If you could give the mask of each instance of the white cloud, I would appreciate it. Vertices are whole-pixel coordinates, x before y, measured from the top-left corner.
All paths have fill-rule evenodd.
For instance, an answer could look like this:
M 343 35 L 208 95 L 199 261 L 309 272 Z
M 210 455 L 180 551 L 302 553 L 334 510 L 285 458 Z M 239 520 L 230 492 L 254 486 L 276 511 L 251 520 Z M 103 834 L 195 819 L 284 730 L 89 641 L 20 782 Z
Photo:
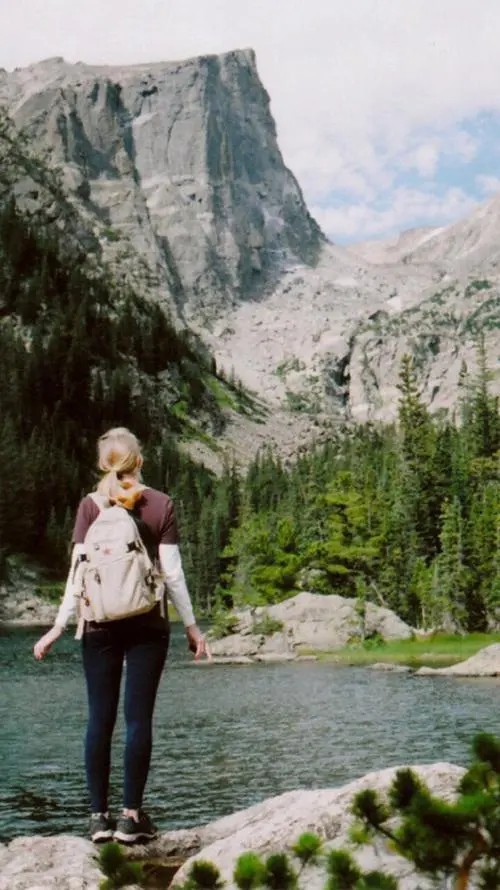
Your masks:
M 329 208 L 313 207 L 311 211 L 331 240 L 361 240 L 391 235 L 414 226 L 431 225 L 454 221 L 470 211 L 476 203 L 463 189 L 450 188 L 441 196 L 436 196 L 429 192 L 416 189 L 398 188 L 391 195 L 391 200 L 389 206 L 379 207 L 363 203 L 352 203 L 341 207 Z
M 256 49 L 259 72 L 269 92 L 285 160 L 298 177 L 307 200 L 322 207 L 336 199 L 336 191 L 351 192 L 354 207 L 373 206 L 378 195 L 398 186 L 401 172 L 429 179 L 438 176 L 443 162 L 468 163 L 477 152 L 477 141 L 463 127 L 461 122 L 486 110 L 500 110 L 498 47 L 500 40 L 500 3 L 496 0 L 412 0 L 306 0 L 165 0 L 86 0 L 85 5 L 61 0 L 0 0 L 0 65 L 10 68 L 53 55 L 64 55 L 68 60 L 125 64 L 150 60 L 172 59 L 248 46 Z M 376 210 L 368 208 L 374 219 L 380 219 Z M 393 212 L 405 224 L 400 210 Z
M 500 192 L 500 177 L 489 175 L 478 175 L 476 178 L 476 183 L 481 193 L 485 196 L 489 196 Z
M 429 142 L 421 145 L 413 152 L 413 158 L 411 164 L 422 178 L 430 179 L 434 177 L 438 165 L 440 153 L 436 143 Z

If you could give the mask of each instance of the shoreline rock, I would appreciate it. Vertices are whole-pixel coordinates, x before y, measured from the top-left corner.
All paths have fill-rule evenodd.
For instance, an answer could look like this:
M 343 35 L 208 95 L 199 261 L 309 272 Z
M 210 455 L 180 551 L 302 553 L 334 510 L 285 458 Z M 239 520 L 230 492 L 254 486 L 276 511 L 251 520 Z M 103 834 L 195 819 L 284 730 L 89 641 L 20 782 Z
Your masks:
M 496 643 L 479 650 L 476 654 L 461 662 L 451 666 L 439 668 L 434 668 L 425 666 L 416 671 L 416 676 L 440 675 L 445 676 L 478 677 L 496 677 L 500 676 L 500 643 Z
M 235 632 L 212 643 L 213 656 L 229 658 L 250 658 L 261 661 L 292 660 L 296 659 L 301 648 L 319 651 L 340 649 L 350 642 L 377 635 L 386 640 L 410 639 L 414 630 L 406 624 L 391 610 L 367 602 L 363 614 L 360 609 L 358 600 L 334 595 L 324 595 L 303 591 L 297 595 L 272 606 L 241 610 L 234 614 L 237 620 Z M 266 624 L 272 632 L 265 633 Z
M 371 788 L 385 794 L 398 767 L 392 767 L 371 773 L 337 788 L 295 790 L 273 797 L 202 826 L 165 833 L 149 845 L 130 848 L 129 857 L 146 862 L 172 862 L 174 858 L 184 863 L 174 877 L 171 887 L 180 886 L 194 858 L 210 859 L 220 868 L 227 890 L 233 890 L 232 873 L 236 858 L 243 852 L 251 849 L 262 855 L 288 849 L 305 830 L 318 833 L 324 841 L 325 849 L 350 847 L 348 831 L 353 821 L 350 808 L 354 795 L 365 788 Z M 87 840 L 69 835 L 59 835 L 51 837 L 31 836 L 19 837 L 0 847 L 0 890 L 44 890 L 55 887 L 62 890 L 97 890 L 102 879 L 95 860 L 96 848 Z M 375 847 L 367 846 L 352 852 L 364 869 L 381 868 L 401 879 L 400 890 L 428 890 L 431 884 L 416 876 L 408 862 L 395 855 L 384 844 Z M 449 762 L 412 766 L 435 794 L 451 800 L 464 769 Z M 324 872 L 311 866 L 301 873 L 299 888 L 322 890 L 325 879 Z

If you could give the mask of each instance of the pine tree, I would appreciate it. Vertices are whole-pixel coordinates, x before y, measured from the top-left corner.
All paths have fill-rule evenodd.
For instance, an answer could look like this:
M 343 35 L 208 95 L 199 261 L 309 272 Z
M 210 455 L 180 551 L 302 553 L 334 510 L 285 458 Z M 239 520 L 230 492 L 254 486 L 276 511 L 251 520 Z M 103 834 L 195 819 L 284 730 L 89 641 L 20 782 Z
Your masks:
M 471 616 L 468 610 L 467 600 L 469 588 L 469 574 L 464 560 L 463 526 L 460 504 L 456 501 L 444 501 L 442 512 L 442 524 L 440 536 L 441 546 L 441 552 L 436 560 L 438 572 L 440 591 L 440 597 L 445 611 L 441 618 L 441 625 L 452 624 L 454 628 L 463 633 L 471 622 L 475 629 L 484 629 L 484 615 Z

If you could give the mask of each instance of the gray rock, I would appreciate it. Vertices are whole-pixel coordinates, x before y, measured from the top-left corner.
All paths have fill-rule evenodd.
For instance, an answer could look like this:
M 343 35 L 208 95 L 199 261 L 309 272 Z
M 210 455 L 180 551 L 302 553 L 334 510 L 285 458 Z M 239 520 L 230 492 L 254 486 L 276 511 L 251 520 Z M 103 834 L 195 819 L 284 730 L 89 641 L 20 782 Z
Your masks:
M 212 648 L 213 654 L 219 656 L 249 656 L 254 658 L 266 655 L 283 658 L 293 657 L 301 647 L 324 651 L 341 648 L 353 640 L 359 640 L 363 634 L 378 634 L 384 639 L 408 639 L 412 637 L 413 630 L 388 609 L 367 603 L 364 623 L 360 615 L 357 600 L 333 595 L 322 595 L 303 591 L 295 596 L 273 606 L 238 613 L 238 632 L 213 643 Z M 284 629 L 267 637 L 250 632 L 252 625 L 262 619 L 264 615 L 281 623 Z
M 213 664 L 225 664 L 246 665 L 255 663 L 255 659 L 251 658 L 247 656 L 215 656 L 211 659 Z
M 241 853 L 250 850 L 262 855 L 289 849 L 303 831 L 317 832 L 324 841 L 326 850 L 336 847 L 350 847 L 348 833 L 353 820 L 350 809 L 354 795 L 367 787 L 385 793 L 395 773 L 396 767 L 369 774 L 340 788 L 291 791 L 209 824 L 199 832 L 202 848 L 197 857 L 212 861 L 220 868 L 227 890 L 235 890 L 232 874 L 236 860 Z M 391 852 L 384 843 L 379 843 L 376 848 L 366 847 L 355 852 L 355 856 L 364 869 L 383 869 L 400 879 L 400 890 L 429 890 L 434 885 L 420 877 L 416 877 L 409 863 Z M 450 763 L 414 767 L 418 773 L 429 785 L 433 793 L 450 799 L 464 770 Z M 299 887 L 309 890 L 323 890 L 325 883 L 325 872 L 315 868 L 308 868 L 301 873 Z M 193 859 L 189 859 L 174 878 L 173 887 L 178 886 L 185 878 Z
M 350 809 L 354 795 L 362 789 L 371 788 L 385 794 L 397 768 L 391 768 L 369 774 L 340 788 L 291 791 L 197 828 L 168 832 L 147 846 L 134 847 L 130 854 L 134 859 L 185 863 L 175 877 L 172 886 L 179 886 L 195 857 L 211 860 L 221 869 L 228 890 L 235 890 L 231 878 L 235 861 L 241 853 L 251 849 L 263 855 L 276 851 L 289 849 L 303 831 L 316 831 L 324 841 L 326 850 L 335 847 L 349 847 L 348 832 L 353 820 Z M 0 845 L 0 890 L 44 890 L 57 887 L 66 890 L 97 890 L 102 877 L 95 861 L 95 847 L 88 841 L 76 837 L 60 835 L 53 837 L 20 837 L 5 845 Z M 407 862 L 391 853 L 383 843 L 375 847 L 360 848 L 355 854 L 362 867 L 384 869 L 400 878 L 400 890 L 428 890 L 431 884 L 416 878 Z M 437 763 L 413 767 L 435 794 L 451 799 L 464 769 L 451 764 Z M 299 887 L 303 890 L 324 890 L 324 873 L 311 867 L 302 873 Z
M 48 601 L 36 593 L 37 588 L 40 583 L 40 570 L 16 557 L 9 557 L 7 564 L 8 581 L 0 585 L 0 622 L 23 625 L 51 625 L 57 613 L 57 605 Z
M 368 666 L 373 670 L 385 672 L 400 673 L 412 673 L 413 669 L 410 666 L 382 662 L 379 662 Z
M 466 660 L 452 666 L 440 668 L 423 667 L 416 672 L 417 676 L 434 675 L 451 676 L 474 677 L 493 677 L 500 676 L 500 644 L 496 643 L 484 648 L 477 653 Z
M 314 262 L 325 237 L 306 209 L 297 181 L 283 163 L 266 92 L 259 79 L 253 50 L 241 50 L 218 55 L 208 55 L 179 62 L 117 67 L 70 65 L 57 58 L 12 73 L 0 81 L 0 100 L 10 106 L 15 120 L 63 169 L 66 186 L 88 214 L 93 209 L 106 255 L 118 265 L 127 241 L 147 265 L 163 297 L 168 294 L 172 308 L 184 314 L 211 314 L 231 305 L 235 296 L 260 295 L 287 266 Z
M 95 849 L 91 843 L 81 838 L 65 835 L 52 837 L 18 837 L 0 850 L 0 890 L 38 890 L 56 887 L 60 890 L 98 890 L 99 884 L 103 877 L 94 860 Z

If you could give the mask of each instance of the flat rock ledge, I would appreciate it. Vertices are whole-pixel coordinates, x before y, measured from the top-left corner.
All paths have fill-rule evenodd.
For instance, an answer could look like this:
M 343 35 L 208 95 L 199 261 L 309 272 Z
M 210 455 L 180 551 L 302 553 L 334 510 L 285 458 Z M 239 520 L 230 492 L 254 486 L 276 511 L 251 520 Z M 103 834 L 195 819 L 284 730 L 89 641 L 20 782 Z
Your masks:
M 198 828 L 165 833 L 146 847 L 134 847 L 130 854 L 135 859 L 158 862 L 185 862 L 173 878 L 172 887 L 179 886 L 184 880 L 194 858 L 208 859 L 217 864 L 226 883 L 225 890 L 236 890 L 232 877 L 235 861 L 242 852 L 252 850 L 264 856 L 272 852 L 289 849 L 303 831 L 315 831 L 324 839 L 325 849 L 349 847 L 348 832 L 353 820 L 350 809 L 354 795 L 367 787 L 385 794 L 396 772 L 395 767 L 371 773 L 340 788 L 290 791 Z M 20 837 L 5 845 L 0 845 L 0 890 L 45 890 L 56 887 L 60 890 L 97 890 L 102 879 L 95 857 L 97 852 L 89 841 L 68 834 L 52 837 Z M 375 846 L 362 847 L 353 852 L 364 869 L 380 868 L 398 877 L 400 890 L 431 890 L 432 885 L 414 874 L 410 864 L 389 850 L 381 840 Z M 460 767 L 446 762 L 413 767 L 435 794 L 451 799 L 464 770 Z M 320 868 L 310 866 L 302 872 L 298 886 L 303 890 L 323 890 L 326 876 Z
M 216 659 L 229 659 L 237 663 L 245 663 L 240 659 L 250 659 L 254 661 L 279 661 L 293 660 L 300 656 L 301 650 L 318 651 L 329 651 L 342 648 L 352 642 L 376 635 L 385 640 L 395 640 L 410 639 L 415 632 L 391 610 L 371 603 L 366 604 L 364 614 L 360 614 L 359 603 L 355 598 L 346 598 L 336 595 L 324 595 L 303 591 L 295 596 L 272 606 L 236 611 L 234 633 L 212 642 L 212 652 Z
M 448 676 L 477 677 L 495 677 L 500 676 L 500 644 L 496 643 L 484 648 L 466 660 L 452 666 L 440 668 L 422 667 L 416 673 L 417 676 L 437 675 Z

